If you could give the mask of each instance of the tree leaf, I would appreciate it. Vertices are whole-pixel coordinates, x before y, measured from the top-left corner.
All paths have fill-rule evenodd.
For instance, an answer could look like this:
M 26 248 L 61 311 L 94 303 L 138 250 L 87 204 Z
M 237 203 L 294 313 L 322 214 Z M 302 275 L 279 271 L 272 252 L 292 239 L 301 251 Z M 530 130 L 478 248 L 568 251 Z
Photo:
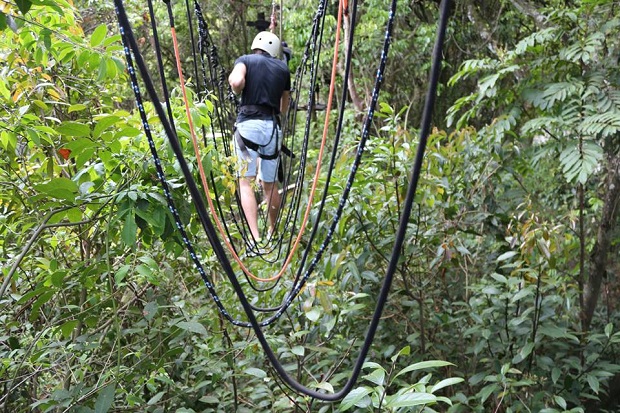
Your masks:
M 562 397 L 558 395 L 554 395 L 554 399 L 557 405 L 560 407 L 565 410 L 567 409 L 567 405 L 566 400 Z
M 371 393 L 371 389 L 367 387 L 358 387 L 347 394 L 343 399 L 338 410 L 345 411 L 354 406 L 360 407 L 364 407 L 369 405 L 370 400 L 367 396 Z M 359 403 L 365 398 L 369 399 L 364 403 Z
M 29 0 L 15 0 L 15 3 L 18 7 L 21 13 L 24 14 L 28 13 L 32 5 L 31 1 Z
M 478 394 L 480 397 L 481 402 L 484 403 L 493 392 L 497 391 L 500 389 L 499 385 L 498 385 L 494 383 L 486 386 L 483 389 L 482 388 Z
M 513 303 L 518 301 L 530 295 L 533 295 L 534 293 L 531 289 L 526 287 L 520 290 L 512 297 L 511 298 L 510 302 Z
M 416 363 L 408 366 L 404 368 L 395 375 L 394 379 L 403 374 L 413 371 L 424 369 L 454 365 L 454 364 L 445 361 L 437 360 L 430 360 Z
M 107 25 L 104 23 L 105 24 L 100 24 L 93 32 L 91 35 L 90 42 L 91 47 L 98 47 L 96 46 L 102 45 L 101 44 L 105 38 L 108 31 Z
M 594 393 L 598 394 L 600 389 L 600 383 L 597 377 L 596 377 L 592 375 L 587 375 L 586 378 L 588 383 L 590 387 L 594 392 Z
M 64 177 L 62 178 L 56 178 L 47 183 L 43 184 L 36 185 L 35 188 L 40 192 L 50 196 L 57 199 L 62 199 L 70 201 L 75 201 L 75 194 L 77 194 L 79 189 L 76 183 L 69 179 Z
M 376 385 L 381 386 L 383 386 L 385 382 L 385 371 L 382 369 L 377 369 L 373 371 L 369 374 L 362 377 Z
M 308 319 L 308 320 L 313 321 L 313 322 L 318 320 L 321 315 L 321 307 L 317 306 L 315 306 L 305 313 L 305 314 Z
M 303 356 L 305 352 L 305 348 L 302 346 L 295 346 L 291 348 L 291 352 L 294 354 L 298 356 Z
M 398 394 L 387 398 L 386 407 L 395 408 L 417 406 L 436 402 L 438 398 L 434 395 L 429 393 L 406 393 L 402 394 Z
M 130 210 L 127 214 L 121 235 L 123 242 L 130 247 L 134 247 L 136 242 L 137 226 L 134 213 Z
M 70 320 L 61 325 L 60 328 L 61 333 L 65 339 L 68 339 L 71 335 L 78 324 L 80 322 L 77 320 Z
M 509 259 L 517 255 L 517 253 L 516 251 L 509 251 L 500 255 L 497 259 L 498 262 L 504 261 Z
M 535 346 L 534 342 L 529 342 L 525 344 L 525 345 L 513 359 L 511 363 L 516 364 L 526 359 L 531 353 Z
M 82 104 L 72 104 L 68 109 L 68 113 L 70 113 L 84 110 L 88 107 L 86 105 Z
M 543 326 L 539 328 L 539 333 L 549 337 L 557 339 L 560 338 L 565 338 L 577 343 L 579 342 L 578 338 L 574 335 L 567 332 L 566 328 L 562 328 L 556 325 L 546 325 L 548 326 Z
M 107 413 L 113 404 L 115 395 L 115 384 L 110 384 L 102 389 L 99 394 L 95 403 L 94 409 L 95 413 Z
M 267 375 L 265 371 L 261 369 L 251 367 L 245 370 L 244 369 L 244 373 L 258 378 L 261 379 L 265 378 Z
M 463 382 L 465 380 L 462 378 L 448 378 L 443 380 L 442 380 L 434 385 L 431 389 L 431 393 L 434 393 L 439 390 L 446 387 Z
M 164 391 L 160 391 L 148 400 L 147 405 L 153 405 L 155 404 L 164 396 L 166 392 Z
M 77 137 L 85 137 L 90 135 L 90 127 L 82 123 L 71 121 L 67 121 L 56 127 L 57 131 L 63 135 Z
M 201 324 L 197 322 L 192 322 L 182 321 L 176 324 L 179 328 L 189 331 L 205 336 L 209 335 L 205 327 Z
M 121 117 L 114 115 L 109 115 L 97 119 L 93 132 L 93 137 L 96 138 L 100 137 L 103 132 L 108 128 L 114 124 L 120 121 Z
M 329 392 L 330 393 L 334 393 L 334 389 L 331 383 L 324 381 L 322 382 L 314 383 L 313 385 L 315 388 L 325 390 Z

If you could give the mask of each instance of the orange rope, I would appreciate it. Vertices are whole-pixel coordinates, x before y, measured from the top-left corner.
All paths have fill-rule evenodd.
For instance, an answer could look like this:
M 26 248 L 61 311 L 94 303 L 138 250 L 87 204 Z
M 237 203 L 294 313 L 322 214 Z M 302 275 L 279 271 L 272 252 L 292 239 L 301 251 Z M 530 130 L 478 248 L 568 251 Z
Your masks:
M 312 202 L 318 184 L 323 155 L 326 142 L 329 123 L 330 111 L 333 99 L 337 69 L 340 33 L 341 29 L 342 21 L 343 0 L 340 0 L 339 6 L 334 55 L 332 69 L 329 95 L 323 133 L 314 177 L 308 201 L 303 220 L 294 243 L 280 271 L 274 276 L 267 278 L 262 278 L 255 275 L 245 266 L 235 251 L 226 235 L 222 224 L 218 217 L 216 210 L 210 195 L 209 187 L 201 160 L 200 148 L 198 142 L 195 132 L 185 86 L 181 64 L 177 38 L 175 28 L 171 27 L 176 63 L 185 106 L 186 113 L 194 150 L 198 165 L 199 172 L 209 206 L 217 227 L 225 243 L 235 260 L 246 275 L 259 282 L 269 282 L 277 280 L 283 275 L 291 261 L 300 243 L 301 238 L 309 219 Z
M 276 8 L 276 4 L 274 0 L 272 3 L 272 10 L 270 18 L 270 23 L 269 30 L 273 33 L 275 30 L 277 26 Z
M 260 278 L 251 273 L 243 263 L 236 253 L 229 240 L 225 235 L 225 231 L 221 222 L 218 217 L 216 210 L 210 195 L 209 187 L 203 165 L 201 159 L 200 149 L 194 127 L 186 91 L 182 68 L 180 60 L 180 56 L 175 28 L 171 27 L 175 57 L 186 113 L 193 146 L 197 160 L 198 168 L 201 180 L 211 213 L 213 216 L 217 227 L 225 243 L 235 260 L 246 274 L 257 281 L 266 282 L 277 280 L 283 274 L 283 270 L 276 276 L 268 278 Z

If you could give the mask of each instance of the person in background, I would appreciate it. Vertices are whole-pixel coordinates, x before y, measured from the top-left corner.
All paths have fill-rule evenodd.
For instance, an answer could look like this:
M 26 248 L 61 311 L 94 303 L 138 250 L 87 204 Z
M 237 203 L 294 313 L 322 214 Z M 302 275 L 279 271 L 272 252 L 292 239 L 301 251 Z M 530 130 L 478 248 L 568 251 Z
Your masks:
M 235 126 L 235 136 L 234 143 L 237 156 L 240 161 L 239 173 L 239 189 L 242 208 L 254 240 L 260 240 L 258 225 L 258 205 L 252 184 L 257 176 L 262 187 L 268 213 L 269 231 L 273 233 L 281 201 L 278 187 L 277 176 L 282 134 L 279 122 L 280 114 L 286 114 L 289 104 L 291 84 L 290 70 L 285 62 L 281 60 L 283 51 L 279 38 L 271 32 L 263 31 L 256 35 L 251 45 L 252 53 L 241 56 L 236 61 L 228 79 L 230 86 L 235 94 L 241 94 L 240 104 Z

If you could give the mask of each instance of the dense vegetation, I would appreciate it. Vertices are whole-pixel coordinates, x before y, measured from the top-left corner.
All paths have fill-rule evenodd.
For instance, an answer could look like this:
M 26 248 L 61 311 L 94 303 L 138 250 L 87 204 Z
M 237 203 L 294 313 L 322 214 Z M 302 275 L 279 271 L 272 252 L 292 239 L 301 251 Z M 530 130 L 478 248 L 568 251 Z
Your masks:
M 499 0 L 463 1 L 453 7 L 446 40 L 441 84 L 423 173 L 389 301 L 358 386 L 343 402 L 324 403 L 293 393 L 279 381 L 251 331 L 231 326 L 217 311 L 180 240 L 159 185 L 130 87 L 112 4 L 66 0 L 0 2 L 0 262 L 0 412 L 98 412 L 117 411 L 182 412 L 375 412 L 436 411 L 459 412 L 612 412 L 620 408 L 620 280 L 620 68 L 620 9 L 613 0 Z M 391 251 L 416 147 L 438 13 L 437 2 L 417 1 L 399 5 L 381 100 L 364 160 L 335 237 L 293 309 L 265 332 L 288 371 L 305 385 L 338 390 L 347 379 L 371 315 Z M 348 117 L 324 217 L 336 210 L 359 137 L 359 114 L 369 102 L 387 14 L 387 2 L 367 0 L 358 15 Z M 247 23 L 272 7 L 251 3 L 202 1 L 223 61 L 230 63 L 252 40 Z M 182 216 L 226 307 L 239 314 L 238 304 L 202 231 L 162 132 L 155 137 Z M 282 29 L 294 52 L 303 49 L 315 3 L 306 0 L 284 7 Z M 132 0 L 127 6 L 147 58 L 155 70 L 148 18 L 143 2 Z M 286 281 L 263 300 L 276 304 L 289 285 Z M 163 48 L 169 77 L 174 77 L 173 54 Z M 331 56 L 326 52 L 320 78 L 329 79 Z M 179 105 L 178 120 L 184 122 L 178 90 L 171 91 Z M 178 19 L 177 31 L 187 34 L 187 20 Z M 151 103 L 144 107 L 158 130 Z M 334 32 L 325 34 L 325 50 L 334 37 Z M 208 123 L 208 110 L 196 118 Z M 169 34 L 162 32 L 162 44 L 169 44 Z M 174 9 L 183 16 L 181 1 Z M 318 93 L 325 100 L 325 84 Z

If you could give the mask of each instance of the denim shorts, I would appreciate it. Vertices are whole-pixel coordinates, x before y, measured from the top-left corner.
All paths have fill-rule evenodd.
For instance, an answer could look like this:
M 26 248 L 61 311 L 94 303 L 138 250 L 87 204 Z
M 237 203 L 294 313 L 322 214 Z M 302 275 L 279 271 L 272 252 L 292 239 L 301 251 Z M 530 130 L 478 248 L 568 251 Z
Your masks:
M 253 150 L 246 146 L 247 154 L 242 152 L 236 139 L 233 139 L 239 165 L 238 175 L 246 177 L 255 177 L 258 168 L 258 178 L 264 182 L 270 183 L 276 181 L 279 159 L 266 159 L 259 158 L 259 154 L 266 155 L 272 155 L 280 150 L 281 142 L 281 131 L 277 124 L 275 128 L 272 120 L 250 119 L 236 124 L 237 129 L 241 135 L 247 140 L 255 143 L 260 146 L 257 151 Z

